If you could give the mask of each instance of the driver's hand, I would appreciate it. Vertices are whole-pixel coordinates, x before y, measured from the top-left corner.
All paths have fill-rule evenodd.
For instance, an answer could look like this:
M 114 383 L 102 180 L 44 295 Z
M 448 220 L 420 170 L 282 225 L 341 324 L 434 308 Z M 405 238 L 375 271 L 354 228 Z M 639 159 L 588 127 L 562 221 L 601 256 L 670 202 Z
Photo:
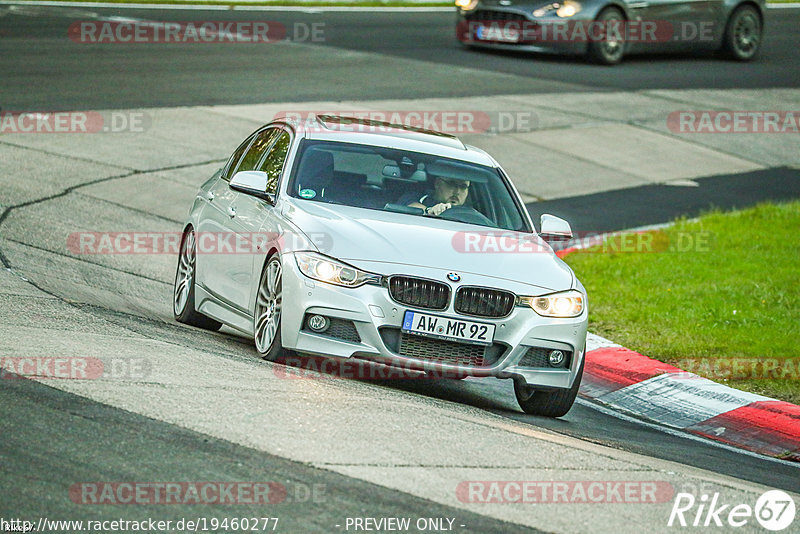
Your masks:
M 448 209 L 453 206 L 449 203 L 440 203 L 426 209 L 426 214 L 431 215 L 438 216 Z

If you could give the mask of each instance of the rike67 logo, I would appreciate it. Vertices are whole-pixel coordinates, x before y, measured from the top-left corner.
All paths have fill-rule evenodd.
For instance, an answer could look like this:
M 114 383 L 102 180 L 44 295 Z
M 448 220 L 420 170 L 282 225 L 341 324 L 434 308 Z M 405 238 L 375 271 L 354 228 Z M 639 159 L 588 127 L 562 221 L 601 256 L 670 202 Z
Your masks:
M 719 493 L 714 493 L 712 497 L 705 493 L 698 499 L 691 493 L 677 493 L 668 522 L 668 526 L 691 527 L 722 527 L 726 529 L 742 527 L 749 524 L 753 518 L 765 529 L 772 531 L 781 531 L 787 529 L 793 523 L 796 512 L 795 504 L 791 496 L 780 490 L 770 490 L 761 495 L 753 506 L 744 503 L 736 504 L 723 502 Z

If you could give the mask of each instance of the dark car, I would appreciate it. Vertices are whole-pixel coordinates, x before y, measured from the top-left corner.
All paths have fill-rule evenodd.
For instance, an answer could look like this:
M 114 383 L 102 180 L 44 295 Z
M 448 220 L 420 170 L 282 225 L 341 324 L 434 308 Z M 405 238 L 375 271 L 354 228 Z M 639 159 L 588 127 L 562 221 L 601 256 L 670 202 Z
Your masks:
M 751 61 L 758 53 L 763 35 L 765 0 L 560 0 L 551 2 L 539 0 L 457 0 L 457 38 L 469 47 L 585 55 L 592 62 L 609 65 L 619 63 L 625 53 L 672 52 L 702 50 L 721 50 L 727 57 L 741 61 Z

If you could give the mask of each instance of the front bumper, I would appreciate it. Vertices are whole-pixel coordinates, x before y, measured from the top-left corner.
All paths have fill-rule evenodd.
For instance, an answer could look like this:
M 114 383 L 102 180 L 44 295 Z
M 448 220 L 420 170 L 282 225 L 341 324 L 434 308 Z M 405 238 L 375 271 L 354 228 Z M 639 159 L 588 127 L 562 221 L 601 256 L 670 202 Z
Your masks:
M 586 53 L 589 43 L 584 40 L 575 40 L 568 37 L 572 32 L 559 33 L 552 31 L 555 24 L 571 24 L 589 22 L 584 16 L 577 16 L 568 20 L 560 19 L 539 19 L 522 10 L 497 8 L 491 9 L 481 8 L 472 12 L 459 12 L 456 25 L 457 39 L 468 46 L 499 50 L 572 55 L 582 55 Z M 510 31 L 519 30 L 520 40 L 516 42 L 506 42 L 492 38 L 492 31 L 485 39 L 478 36 L 478 26 L 495 27 L 494 37 L 506 34 Z
M 484 377 L 512 378 L 540 388 L 570 388 L 584 356 L 587 324 L 587 311 L 577 318 L 557 319 L 541 317 L 528 307 L 515 307 L 509 316 L 498 319 L 467 317 L 454 312 L 452 298 L 446 311 L 434 311 L 414 308 L 394 302 L 387 287 L 367 285 L 356 288 L 345 288 L 311 280 L 300 272 L 292 254 L 284 254 L 283 259 L 283 298 L 281 339 L 284 347 L 301 353 L 328 357 L 365 359 L 406 369 L 441 373 L 446 376 L 461 375 Z M 394 341 L 399 335 L 405 311 L 409 309 L 431 314 L 496 324 L 493 349 L 485 365 L 468 366 L 406 356 L 397 352 Z M 354 324 L 357 336 L 335 337 L 327 333 L 318 335 L 306 327 L 305 319 L 308 314 L 317 314 Z M 566 351 L 571 354 L 567 368 L 532 367 L 519 364 L 530 348 Z M 401 272 L 384 274 L 401 274 L 445 281 L 446 272 L 427 268 L 409 268 Z M 439 345 L 447 352 L 449 341 Z M 455 290 L 458 284 L 449 284 Z M 487 287 L 497 286 L 487 283 Z

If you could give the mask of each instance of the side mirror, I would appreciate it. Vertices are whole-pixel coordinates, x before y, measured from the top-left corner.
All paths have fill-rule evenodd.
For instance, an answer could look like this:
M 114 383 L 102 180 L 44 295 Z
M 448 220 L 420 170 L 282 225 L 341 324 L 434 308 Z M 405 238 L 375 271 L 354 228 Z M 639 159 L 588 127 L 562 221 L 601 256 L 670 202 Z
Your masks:
M 545 241 L 556 240 L 566 240 L 572 238 L 573 234 L 570 226 L 568 222 L 558 217 L 548 214 L 543 214 L 540 220 L 541 230 L 539 234 Z
M 275 204 L 275 196 L 266 192 L 269 179 L 268 175 L 264 172 L 258 171 L 242 171 L 236 173 L 230 181 L 229 187 L 234 190 L 263 199 L 271 204 Z

